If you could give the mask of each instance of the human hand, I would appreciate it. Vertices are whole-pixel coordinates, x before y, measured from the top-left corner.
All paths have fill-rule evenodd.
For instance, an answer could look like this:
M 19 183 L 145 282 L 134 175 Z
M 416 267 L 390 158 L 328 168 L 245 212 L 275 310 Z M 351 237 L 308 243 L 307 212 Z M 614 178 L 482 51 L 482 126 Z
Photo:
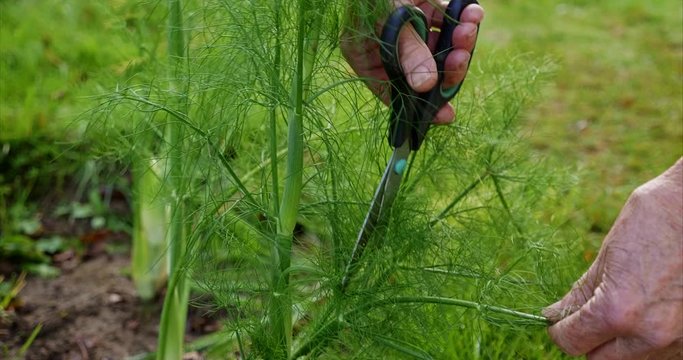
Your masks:
M 633 192 L 606 238 L 594 263 L 564 298 L 544 310 L 544 314 L 555 324 L 549 328 L 549 335 L 562 350 L 571 355 L 587 354 L 589 360 L 608 359 L 680 359 L 683 354 L 683 158 L 663 174 L 641 186 Z
M 401 32 L 399 39 L 399 53 L 403 54 L 399 60 L 411 88 L 417 92 L 426 92 L 435 86 L 438 80 L 436 64 L 432 56 L 431 50 L 435 48 L 439 33 L 434 31 L 429 33 L 427 44 L 423 42 L 412 26 L 408 25 L 405 31 Z M 342 36 L 341 48 L 342 53 L 356 73 L 361 77 L 372 80 L 365 82 L 368 86 L 385 104 L 389 104 L 390 99 L 386 81 L 388 77 L 383 67 L 379 52 L 379 44 L 376 39 L 366 37 L 354 38 L 350 32 L 346 31 Z M 483 8 L 475 3 L 466 7 L 461 14 L 461 22 L 454 31 L 452 40 L 453 49 L 445 60 L 444 88 L 449 88 L 456 85 L 464 79 L 473 48 L 476 42 L 478 25 L 482 20 L 484 16 Z M 434 1 L 424 0 L 407 0 L 394 3 L 403 4 L 413 4 L 424 12 L 428 21 L 428 28 L 440 27 L 443 19 L 443 12 L 449 2 L 439 2 L 438 6 L 434 6 Z M 452 122 L 455 116 L 455 112 L 451 104 L 447 103 L 437 112 L 434 120 L 435 124 L 446 124 Z M 381 31 L 382 24 L 377 24 L 377 31 Z

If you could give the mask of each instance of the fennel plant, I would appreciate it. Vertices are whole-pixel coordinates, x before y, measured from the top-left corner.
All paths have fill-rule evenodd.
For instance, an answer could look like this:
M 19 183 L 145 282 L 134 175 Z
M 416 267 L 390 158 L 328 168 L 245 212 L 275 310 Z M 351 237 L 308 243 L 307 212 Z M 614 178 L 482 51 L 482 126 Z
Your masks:
M 165 116 L 167 176 L 173 206 L 169 228 L 170 276 L 157 358 L 182 357 L 182 330 L 190 285 L 213 296 L 216 306 L 227 310 L 223 338 L 246 359 L 344 358 L 361 357 L 447 358 L 451 336 L 466 328 L 469 353 L 487 343 L 482 328 L 493 325 L 507 330 L 510 336 L 525 336 L 511 330 L 546 326 L 545 319 L 536 314 L 547 303 L 560 274 L 553 270 L 562 247 L 554 242 L 553 230 L 535 220 L 535 206 L 556 180 L 519 140 L 518 115 L 533 96 L 548 67 L 544 62 L 506 56 L 475 58 L 466 86 L 456 99 L 459 119 L 455 125 L 431 129 L 424 146 L 413 159 L 384 235 L 375 237 L 360 262 L 349 289 L 342 293 L 338 285 L 374 190 L 390 152 L 386 140 L 387 110 L 366 89 L 364 81 L 353 76 L 338 51 L 338 39 L 352 11 L 360 21 L 349 30 L 359 37 L 374 37 L 373 24 L 387 14 L 388 6 L 338 0 L 254 1 L 208 0 L 187 5 L 185 16 L 193 25 L 189 44 L 182 42 L 180 1 L 169 1 L 171 71 L 166 80 L 154 78 L 146 84 L 121 86 L 103 106 Z M 140 136 L 122 126 L 125 136 Z

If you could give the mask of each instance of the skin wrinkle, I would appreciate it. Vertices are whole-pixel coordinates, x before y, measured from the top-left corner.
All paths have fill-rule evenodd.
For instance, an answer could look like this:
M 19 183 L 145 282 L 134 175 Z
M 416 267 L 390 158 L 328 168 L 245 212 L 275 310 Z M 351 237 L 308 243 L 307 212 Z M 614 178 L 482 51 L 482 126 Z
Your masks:
M 648 342 L 647 339 L 631 338 L 617 338 L 616 340 L 617 344 L 621 345 L 621 349 L 620 354 L 623 354 L 625 356 L 629 356 L 633 358 L 642 356 L 645 348 L 651 348 L 649 347 L 658 348 Z
M 592 287 L 585 280 L 592 278 L 591 273 L 598 272 L 601 280 L 590 299 L 577 312 L 562 319 L 548 330 L 550 335 L 563 350 L 575 355 L 587 353 L 589 359 L 642 359 L 652 354 L 652 359 L 665 359 L 680 354 L 683 343 L 683 325 L 680 320 L 683 316 L 683 250 L 683 185 L 683 158 L 659 177 L 643 185 L 634 191 L 606 238 L 595 262 L 577 284 L 581 290 Z M 574 288 L 563 300 L 551 306 L 547 311 L 562 312 L 553 307 L 568 305 L 576 296 Z M 596 345 L 596 330 L 605 342 Z M 587 347 L 598 345 L 591 349 Z
M 602 282 L 603 272 L 603 262 L 599 262 L 598 266 L 594 265 L 576 282 L 573 285 L 569 298 L 562 299 L 560 303 L 561 310 L 558 315 L 546 312 L 546 316 L 554 322 L 566 317 L 576 311 L 592 297 L 595 289 Z M 578 300 L 577 296 L 581 296 Z M 574 295 L 579 293 L 580 295 Z
M 595 318 L 595 313 L 600 313 L 599 309 L 600 305 L 596 300 L 596 298 L 592 298 L 586 303 L 581 311 L 572 314 L 572 316 L 577 318 L 577 324 L 572 326 L 585 327 L 587 332 L 591 334 L 589 338 L 593 341 L 601 336 L 601 332 L 598 330 L 599 326 L 588 326 L 601 320 Z M 579 355 L 584 352 L 579 346 L 585 345 L 579 339 L 580 332 L 569 331 L 564 334 L 569 338 L 562 339 L 565 346 L 561 346 L 562 349 L 569 354 L 574 355 Z M 598 287 L 597 292 L 602 291 Z
M 610 281 L 605 281 L 600 286 L 593 299 L 597 301 L 601 300 L 601 304 L 616 303 L 616 306 L 605 308 L 598 312 L 604 319 L 607 323 L 609 328 L 611 328 L 616 335 L 626 335 L 629 330 L 629 322 L 624 320 L 628 314 L 628 310 L 624 310 L 631 306 L 630 303 L 632 299 L 620 297 L 621 289 L 612 282 Z
M 578 281 L 574 283 L 571 291 L 572 297 L 561 300 L 564 305 L 560 305 L 561 309 L 559 313 L 546 313 L 545 315 L 553 321 L 557 321 L 568 316 L 576 311 L 592 297 L 594 290 L 602 281 L 598 279 L 598 276 L 602 277 L 602 271 L 591 271 L 595 268 L 592 267 L 589 271 L 584 274 Z M 578 300 L 577 296 L 581 296 Z M 581 295 L 574 295 L 578 293 Z
M 581 295 L 580 304 L 584 304 L 593 296 L 594 282 L 589 280 L 589 276 L 585 275 L 577 282 L 578 287 L 578 291 Z M 571 304 L 574 305 L 580 305 L 578 304 Z

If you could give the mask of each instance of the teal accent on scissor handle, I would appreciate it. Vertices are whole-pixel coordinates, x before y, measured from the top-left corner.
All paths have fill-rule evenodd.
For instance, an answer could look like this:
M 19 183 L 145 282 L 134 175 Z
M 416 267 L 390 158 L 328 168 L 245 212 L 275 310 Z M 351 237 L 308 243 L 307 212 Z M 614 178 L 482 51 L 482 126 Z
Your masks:
M 395 163 L 394 168 L 394 172 L 399 175 L 402 175 L 407 165 L 407 163 L 406 159 L 400 159 Z
M 437 86 L 425 93 L 418 93 L 412 90 L 400 65 L 398 47 L 399 35 L 402 28 L 408 24 L 412 25 L 426 43 L 428 23 L 425 16 L 421 10 L 413 6 L 402 6 L 391 13 L 384 25 L 381 36 L 380 53 L 383 64 L 391 83 L 391 112 L 389 128 L 389 144 L 395 148 L 401 146 L 406 140 L 410 141 L 410 147 L 413 151 L 419 149 L 431 123 L 439 109 L 456 95 L 462 87 L 462 82 L 450 88 L 443 88 L 445 61 L 452 48 L 452 35 L 459 22 L 460 17 L 465 7 L 471 4 L 477 4 L 477 0 L 453 0 L 447 6 L 436 47 L 433 56 L 437 66 L 438 78 Z

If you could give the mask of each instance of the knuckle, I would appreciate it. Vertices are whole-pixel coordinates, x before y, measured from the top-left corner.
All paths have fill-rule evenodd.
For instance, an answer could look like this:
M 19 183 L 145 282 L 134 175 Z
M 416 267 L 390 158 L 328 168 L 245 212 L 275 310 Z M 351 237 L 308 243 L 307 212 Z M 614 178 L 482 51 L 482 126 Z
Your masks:
M 582 355 L 586 353 L 586 342 L 594 335 L 592 329 L 604 327 L 600 323 L 602 320 L 600 314 L 589 307 L 584 307 L 571 317 L 557 323 L 549 328 L 548 332 L 553 340 L 561 350 L 567 354 L 574 356 Z
M 642 311 L 639 306 L 624 302 L 623 302 L 611 310 L 606 317 L 606 319 L 608 326 L 621 334 L 626 334 L 630 333 L 636 329 L 638 322 L 641 317 Z
M 641 203 L 642 203 L 643 199 L 647 198 L 648 189 L 645 185 L 641 185 L 632 192 L 627 201 L 627 203 L 631 206 L 636 206 Z
M 632 203 L 632 205 L 641 205 L 650 201 L 659 195 L 662 195 L 662 192 L 659 186 L 659 182 L 655 180 L 650 181 L 641 185 L 634 190 L 631 194 L 628 200 L 629 203 Z
M 455 29 L 455 36 L 461 37 L 463 38 L 473 31 L 476 30 L 476 24 L 475 24 L 468 22 L 461 22 Z

